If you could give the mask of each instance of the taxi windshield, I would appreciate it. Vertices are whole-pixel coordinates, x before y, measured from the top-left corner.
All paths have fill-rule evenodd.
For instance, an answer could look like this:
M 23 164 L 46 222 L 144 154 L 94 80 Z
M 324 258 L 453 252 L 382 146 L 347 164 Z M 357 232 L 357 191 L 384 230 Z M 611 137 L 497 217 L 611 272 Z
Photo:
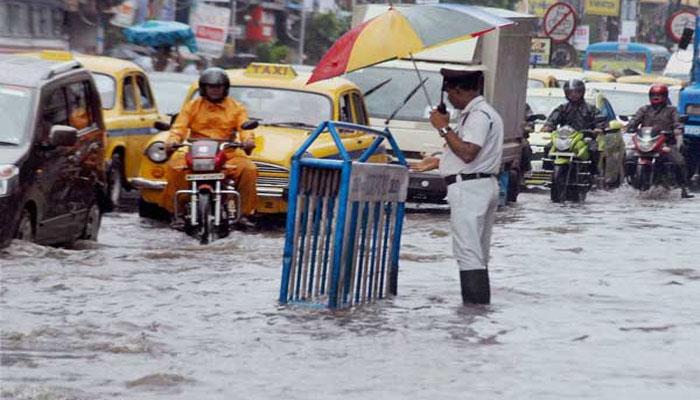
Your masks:
M 376 67 L 370 67 L 349 73 L 345 76 L 360 87 L 363 92 L 370 90 L 389 78 L 392 78 L 389 82 L 374 93 L 366 97 L 367 108 L 372 117 L 379 118 L 388 118 L 403 102 L 412 89 L 420 83 L 417 72 L 411 69 Z M 431 107 L 421 89 L 421 93 L 416 93 L 400 110 L 394 118 L 399 120 L 422 121 L 428 119 Z M 428 80 L 424 84 L 434 104 L 440 99 L 442 77 L 438 71 L 420 71 L 421 77 Z M 452 114 L 449 103 L 448 108 Z
M 93 73 L 93 77 L 98 91 L 100 95 L 101 103 L 103 109 L 111 109 L 114 107 L 115 99 L 116 87 L 116 83 L 114 78 L 108 75 L 100 73 Z
M 229 96 L 242 103 L 246 108 L 250 118 L 259 119 L 265 124 L 288 123 L 297 123 L 301 125 L 316 126 L 324 121 L 333 119 L 333 106 L 330 98 L 320 94 L 293 90 L 263 87 L 234 87 L 230 88 Z
M 2 121 L 2 129 L 0 129 L 0 147 L 19 145 L 25 142 L 30 122 L 31 90 L 26 88 L 0 84 L 0 121 Z

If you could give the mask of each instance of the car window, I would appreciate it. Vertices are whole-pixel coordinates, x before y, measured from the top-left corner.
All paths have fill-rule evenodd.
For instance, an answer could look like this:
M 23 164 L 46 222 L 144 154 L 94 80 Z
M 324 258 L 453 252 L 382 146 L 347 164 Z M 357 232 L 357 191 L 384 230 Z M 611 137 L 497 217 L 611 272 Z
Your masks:
M 116 88 L 116 82 L 114 78 L 108 75 L 99 73 L 93 73 L 93 77 L 98 91 L 100 95 L 101 103 L 103 109 L 111 109 L 114 107 Z
M 125 78 L 123 86 L 123 98 L 122 103 L 124 109 L 128 111 L 135 111 L 137 107 L 136 103 L 135 94 L 135 89 L 132 75 Z
M 366 115 L 362 98 L 358 93 L 352 93 L 351 95 L 355 118 L 355 123 L 362 125 L 367 125 L 368 121 Z
M 31 92 L 28 88 L 14 87 L 10 85 L 0 85 L 0 121 L 2 121 L 3 129 L 0 129 L 0 148 L 4 145 L 13 144 L 18 145 L 24 143 L 27 137 L 28 125 L 30 118 Z
M 606 89 L 601 91 L 614 107 L 617 113 L 621 115 L 632 115 L 641 107 L 648 103 L 648 97 L 646 93 L 642 92 L 628 92 L 617 89 Z
M 43 111 L 43 120 L 47 123 L 49 128 L 54 125 L 68 125 L 68 117 L 66 100 L 63 88 L 56 89 L 49 95 L 44 107 L 42 107 Z
M 352 115 L 351 104 L 351 100 L 349 94 L 344 94 L 340 96 L 339 103 L 339 107 L 340 115 L 339 120 L 345 122 L 353 122 Z
M 94 125 L 95 121 L 88 99 L 89 87 L 86 82 L 79 82 L 68 85 L 66 88 L 66 93 L 68 109 L 68 121 L 69 125 L 74 127 L 79 130 L 84 129 Z
M 543 114 L 548 117 L 554 109 L 567 100 L 563 97 L 548 96 L 534 95 L 527 95 L 526 102 L 530 105 L 533 114 Z
M 154 107 L 152 96 L 148 83 L 144 77 L 138 74 L 136 78 L 139 91 L 141 108 L 144 109 L 150 109 Z
M 545 86 L 544 82 L 539 80 L 532 79 L 528 79 L 527 83 L 527 87 L 530 88 L 544 88 Z

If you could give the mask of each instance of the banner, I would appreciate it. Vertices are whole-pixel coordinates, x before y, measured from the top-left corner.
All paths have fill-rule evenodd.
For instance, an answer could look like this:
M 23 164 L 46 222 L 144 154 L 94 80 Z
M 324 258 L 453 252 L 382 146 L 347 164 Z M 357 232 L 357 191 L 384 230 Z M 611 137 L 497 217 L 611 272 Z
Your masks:
M 620 0 L 585 0 L 585 14 L 589 15 L 612 16 L 619 16 L 620 12 Z
M 216 58 L 221 57 L 227 39 L 230 14 L 230 9 L 206 4 L 202 2 L 198 2 L 190 17 L 190 24 L 195 35 L 199 51 L 198 53 L 208 58 Z

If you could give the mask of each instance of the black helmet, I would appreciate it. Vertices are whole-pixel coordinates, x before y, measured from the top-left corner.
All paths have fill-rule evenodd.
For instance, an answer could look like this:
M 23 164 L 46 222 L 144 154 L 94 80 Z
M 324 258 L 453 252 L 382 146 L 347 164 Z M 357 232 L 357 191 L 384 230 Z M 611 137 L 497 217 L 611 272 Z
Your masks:
M 221 99 L 211 99 L 206 96 L 205 86 L 210 85 L 222 85 L 225 87 L 224 94 L 224 99 L 228 94 L 230 86 L 230 81 L 226 73 L 222 68 L 215 67 L 211 67 L 204 70 L 201 74 L 199 80 L 199 92 L 200 96 L 204 97 L 211 101 L 216 102 L 223 100 Z
M 576 79 L 570 79 L 564 83 L 563 88 L 565 94 L 568 100 L 570 92 L 577 91 L 581 93 L 581 99 L 585 94 L 585 84 L 582 80 Z

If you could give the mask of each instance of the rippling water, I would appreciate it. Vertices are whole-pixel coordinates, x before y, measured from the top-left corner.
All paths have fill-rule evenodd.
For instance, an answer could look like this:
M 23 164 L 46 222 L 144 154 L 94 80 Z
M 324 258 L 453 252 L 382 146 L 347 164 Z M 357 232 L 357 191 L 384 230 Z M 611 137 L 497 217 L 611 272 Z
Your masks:
M 290 399 L 463 399 L 467 398 L 540 399 L 700 399 L 700 200 L 680 201 L 677 192 L 641 196 L 626 188 L 613 192 L 592 192 L 584 205 L 552 205 L 544 193 L 525 193 L 518 204 L 500 212 L 494 235 L 491 268 L 493 303 L 486 307 L 462 308 L 456 267 L 452 258 L 447 214 L 409 214 L 405 225 L 398 296 L 364 308 L 335 312 L 277 305 L 284 232 L 238 233 L 206 247 L 164 225 L 144 222 L 132 213 L 106 215 L 98 244 L 80 243 L 77 250 L 59 249 L 18 242 L 0 251 L 1 397 L 21 399 L 257 399 L 279 397 Z

